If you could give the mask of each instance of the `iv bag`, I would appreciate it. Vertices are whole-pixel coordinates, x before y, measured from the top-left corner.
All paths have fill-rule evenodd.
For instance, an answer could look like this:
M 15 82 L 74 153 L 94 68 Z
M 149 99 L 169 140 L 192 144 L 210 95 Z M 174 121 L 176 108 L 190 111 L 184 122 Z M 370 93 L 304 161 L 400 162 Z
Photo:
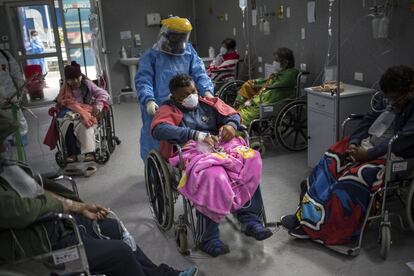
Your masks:
M 373 38 L 375 39 L 379 38 L 379 32 L 380 20 L 376 15 L 372 20 L 372 30 Z
M 378 38 L 388 38 L 388 30 L 389 20 L 387 16 L 383 16 L 379 21 L 378 36 Z
M 266 20 L 265 21 L 263 24 L 263 29 L 264 35 L 270 35 L 270 22 Z
M 239 6 L 242 11 L 244 11 L 247 7 L 247 0 L 239 0 Z

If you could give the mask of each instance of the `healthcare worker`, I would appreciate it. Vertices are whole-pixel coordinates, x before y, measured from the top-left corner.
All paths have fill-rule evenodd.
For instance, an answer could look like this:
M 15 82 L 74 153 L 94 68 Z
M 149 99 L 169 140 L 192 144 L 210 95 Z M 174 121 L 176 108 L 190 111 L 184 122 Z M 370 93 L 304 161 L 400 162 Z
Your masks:
M 192 77 L 201 96 L 213 97 L 214 88 L 212 83 L 205 70 L 204 64 L 190 43 L 188 42 L 192 26 L 187 18 L 171 17 L 161 21 L 162 25 L 157 41 L 152 48 L 147 50 L 140 59 L 135 80 L 138 98 L 141 110 L 142 125 L 140 141 L 141 158 L 145 161 L 148 152 L 152 149 L 158 149 L 158 142 L 152 138 L 150 131 L 150 126 L 153 116 L 161 103 L 169 99 L 170 92 L 168 86 L 170 79 L 177 74 L 187 74 Z
M 45 52 L 45 49 L 43 43 L 39 37 L 38 32 L 34 30 L 30 31 L 31 37 L 30 46 L 27 48 L 28 54 L 34 55 L 32 54 L 41 54 Z M 39 58 L 35 59 L 28 59 L 27 62 L 28 65 L 33 65 L 37 64 L 41 66 L 43 76 L 46 72 L 46 69 L 45 62 L 44 58 Z

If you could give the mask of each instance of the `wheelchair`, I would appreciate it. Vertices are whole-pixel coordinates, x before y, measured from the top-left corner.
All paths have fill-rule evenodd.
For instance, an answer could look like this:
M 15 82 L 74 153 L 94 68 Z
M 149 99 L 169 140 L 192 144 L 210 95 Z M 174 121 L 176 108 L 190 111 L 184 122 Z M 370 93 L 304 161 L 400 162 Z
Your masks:
M 414 158 L 406 159 L 395 158 L 392 153 L 393 142 L 398 138 L 398 133 L 390 139 L 386 156 L 385 170 L 383 178 L 383 187 L 376 191 L 371 193 L 369 203 L 361 229 L 365 229 L 368 223 L 375 220 L 380 221 L 378 239 L 380 246 L 380 255 L 384 260 L 389 256 L 390 248 L 392 242 L 391 235 L 391 217 L 397 217 L 402 229 L 407 230 L 408 228 L 414 231 Z M 349 245 L 332 246 L 326 245 L 325 246 L 337 252 L 354 257 L 360 253 L 364 232 L 362 230 L 359 237 L 353 244 Z M 346 128 L 349 123 L 353 121 L 362 120 L 365 115 L 359 114 L 352 114 L 342 123 L 342 133 L 345 134 Z M 395 205 L 400 205 L 405 208 L 403 216 L 396 212 Z M 378 91 L 372 99 L 375 100 Z M 375 208 L 380 210 L 375 212 Z M 405 223 L 403 217 L 405 215 Z
M 243 59 L 239 59 L 239 60 L 236 65 L 235 69 L 225 69 L 211 70 L 211 73 L 215 74 L 214 75 L 211 79 L 213 83 L 214 87 L 214 91 L 219 91 L 223 86 L 224 85 L 232 81 L 239 76 L 240 66 L 240 64 L 245 61 Z M 225 78 L 227 79 L 222 79 L 223 75 L 230 74 L 232 74 L 233 72 L 235 77 Z
M 165 159 L 161 156 L 159 152 L 155 150 L 151 150 L 147 157 L 145 167 L 145 178 L 146 190 L 152 215 L 159 229 L 163 232 L 169 231 L 173 226 L 178 251 L 184 255 L 191 255 L 190 248 L 197 249 L 198 245 L 196 236 L 195 209 L 191 202 L 182 196 L 179 192 L 177 188 L 181 179 L 182 173 L 185 167 L 182 155 L 182 151 L 180 145 L 175 145 L 180 159 L 179 166 L 175 167 L 170 166 Z M 276 226 L 276 222 L 268 222 L 264 206 L 261 213 L 261 218 L 262 222 L 265 227 L 272 227 Z M 183 211 L 176 218 L 175 213 L 175 205 L 179 200 L 181 196 Z M 193 247 L 189 247 L 188 236 L 191 231 Z M 244 126 L 242 130 L 246 134 L 245 138 L 248 146 L 248 135 L 247 130 Z M 234 222 L 227 218 L 234 226 Z
M 115 130 L 114 123 L 114 119 L 112 107 L 109 105 L 105 106 L 98 117 L 98 124 L 95 133 L 96 145 L 97 145 L 95 153 L 95 162 L 99 164 L 105 164 L 109 160 L 110 156 L 114 151 L 117 145 L 120 145 L 121 141 L 116 135 Z M 66 147 L 65 137 L 65 133 L 61 131 L 60 123 L 57 118 L 59 113 L 59 109 L 55 107 L 49 108 L 49 114 L 55 119 L 56 123 L 56 127 L 58 134 L 57 151 L 55 154 L 55 158 L 56 162 L 61 168 L 65 168 L 67 165 L 67 159 L 68 155 Z
M 270 141 L 274 144 L 279 144 L 285 149 L 291 151 L 301 151 L 307 149 L 307 105 L 306 96 L 302 96 L 302 92 L 301 88 L 305 76 L 309 75 L 309 72 L 301 71 L 297 76 L 295 89 L 296 93 L 294 98 L 286 99 L 270 104 L 259 104 L 259 118 L 253 120 L 248 127 L 250 138 L 251 147 L 259 151 L 263 154 L 265 153 L 265 141 Z M 235 80 L 225 83 L 218 92 L 218 97 L 231 106 L 235 106 L 236 97 L 244 81 L 238 80 Z
M 40 275 L 38 276 L 49 275 L 90 275 L 86 253 L 83 245 L 78 227 L 73 217 L 69 214 L 53 213 L 47 213 L 36 220 L 32 225 L 47 223 L 63 223 L 71 228 L 75 235 L 76 243 L 67 247 L 39 255 L 25 258 L 14 262 L 11 262 L 0 265 L 0 275 L 19 276 Z M 42 177 L 57 181 L 65 186 L 69 186 L 78 198 L 79 197 L 76 182 L 70 177 L 56 173 L 51 173 L 49 174 L 43 174 Z M 28 170 L 36 179 L 36 177 L 29 167 L 23 163 L 18 162 L 17 164 L 27 171 Z

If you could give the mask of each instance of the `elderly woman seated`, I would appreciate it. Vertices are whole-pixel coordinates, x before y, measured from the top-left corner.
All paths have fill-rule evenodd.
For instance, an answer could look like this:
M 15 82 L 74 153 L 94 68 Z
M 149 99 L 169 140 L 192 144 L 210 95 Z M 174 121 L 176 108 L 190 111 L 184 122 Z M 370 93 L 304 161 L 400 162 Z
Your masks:
M 236 111 L 217 98 L 209 98 L 199 97 L 193 81 L 189 75 L 176 75 L 170 82 L 171 99 L 162 105 L 156 114 L 151 126 L 153 137 L 161 141 L 160 150 L 165 158 L 171 157 L 168 162 L 175 167 L 179 162 L 179 157 L 172 155 L 172 143 L 184 145 L 182 157 L 186 167 L 178 187 L 179 192 L 193 203 L 197 211 L 197 237 L 201 250 L 214 257 L 229 252 L 229 248 L 219 239 L 219 221 L 229 213 L 235 213 L 242 226 L 242 231 L 247 235 L 259 240 L 267 239 L 272 235 L 272 231 L 263 227 L 260 216 L 263 206 L 259 186 L 261 174 L 261 161 L 260 154 L 247 147 L 244 140 L 239 137 L 235 137 L 236 131 L 240 125 L 240 117 Z
M 72 162 L 77 161 L 77 154 L 85 154 L 84 161 L 93 161 L 96 147 L 95 138 L 95 131 L 97 123 L 97 119 L 104 106 L 109 104 L 109 96 L 108 92 L 94 84 L 94 83 L 81 73 L 80 65 L 73 61 L 71 65 L 67 65 L 64 70 L 65 76 L 65 81 L 59 93 L 57 100 L 58 104 L 63 108 L 59 115 L 61 131 L 65 136 L 65 140 L 68 154 L 67 161 Z
M 244 83 L 240 89 L 237 96 L 235 106 L 239 111 L 242 117 L 242 120 L 245 125 L 249 125 L 251 121 L 259 117 L 259 104 L 270 104 L 275 103 L 284 99 L 293 98 L 295 95 L 295 91 L 296 81 L 299 71 L 294 68 L 295 62 L 293 51 L 287 48 L 279 48 L 274 54 L 275 61 L 277 65 L 277 72 L 272 74 L 266 79 L 262 78 L 253 80 L 249 80 Z
M 32 176 L 22 164 L 3 159 L 1 153 L 5 150 L 3 142 L 9 134 L 15 132 L 18 126 L 0 112 L 0 245 L 0 265 L 21 260 L 75 244 L 76 239 L 72 231 L 62 224 L 56 227 L 54 223 L 35 223 L 38 218 L 48 213 L 70 213 L 75 219 L 80 229 L 81 237 L 85 249 L 90 271 L 94 274 L 133 276 L 157 276 L 161 275 L 170 276 L 195 276 L 198 268 L 191 267 L 184 271 L 178 271 L 164 264 L 156 265 L 144 254 L 138 246 L 134 249 L 122 240 L 123 235 L 117 220 L 107 218 L 109 209 L 97 204 L 82 202 L 73 192 L 55 182 L 42 178 L 43 187 L 38 183 L 39 179 Z M 96 225 L 98 225 L 106 239 L 99 237 L 96 231 Z
M 382 186 L 385 167 L 385 161 L 384 157 L 387 151 L 389 140 L 396 134 L 400 134 L 393 144 L 392 153 L 397 156 L 405 158 L 414 157 L 414 71 L 410 68 L 402 65 L 389 68 L 380 79 L 380 87 L 389 103 L 384 112 L 377 112 L 373 110 L 366 114 L 356 131 L 349 137 L 345 138 L 334 145 L 327 151 L 306 181 L 302 186 L 303 190 L 299 207 L 295 214 L 282 217 L 282 225 L 287 228 L 292 236 L 299 238 L 309 238 L 320 241 L 328 245 L 347 244 L 359 236 L 363 220 L 367 210 L 371 191 L 377 190 Z

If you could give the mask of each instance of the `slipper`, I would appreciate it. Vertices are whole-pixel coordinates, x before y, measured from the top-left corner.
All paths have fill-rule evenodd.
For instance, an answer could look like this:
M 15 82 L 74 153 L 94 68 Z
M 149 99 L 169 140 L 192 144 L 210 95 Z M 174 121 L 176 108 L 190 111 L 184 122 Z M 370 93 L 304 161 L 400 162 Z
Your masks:
M 95 158 L 94 154 L 86 154 L 84 158 L 84 162 L 90 162 L 95 160 Z
M 73 163 L 77 161 L 77 157 L 75 156 L 69 156 L 69 158 L 68 156 L 66 160 L 67 162 L 68 163 Z
M 63 174 L 69 176 L 80 176 L 84 175 L 84 173 L 81 169 L 77 168 L 67 168 L 63 170 Z
M 83 172 L 83 175 L 86 177 L 88 177 L 94 174 L 97 170 L 97 168 L 93 166 L 91 166 L 87 167 Z

